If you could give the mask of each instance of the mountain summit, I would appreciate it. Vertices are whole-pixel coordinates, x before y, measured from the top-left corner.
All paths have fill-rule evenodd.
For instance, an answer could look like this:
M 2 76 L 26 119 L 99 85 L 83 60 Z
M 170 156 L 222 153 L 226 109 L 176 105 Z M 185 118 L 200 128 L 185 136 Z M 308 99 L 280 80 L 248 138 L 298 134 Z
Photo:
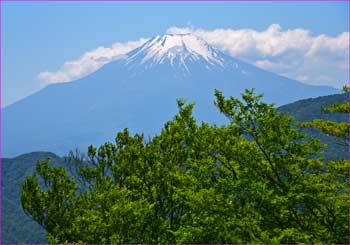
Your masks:
M 162 36 L 158 36 L 151 39 L 138 48 L 128 54 L 127 64 L 141 64 L 150 67 L 165 63 L 169 64 L 177 69 L 182 68 L 189 72 L 190 72 L 186 64 L 200 61 L 206 63 L 207 67 L 214 66 L 224 66 L 224 58 L 218 50 L 210 46 L 202 39 L 192 34 L 167 34 Z
M 63 84 L 52 84 L 38 92 L 19 101 L 3 109 L 3 155 L 8 157 L 31 151 L 50 151 L 59 154 L 66 154 L 70 150 L 78 147 L 84 151 L 89 144 L 97 145 L 107 141 L 112 141 L 117 132 L 126 127 L 133 132 L 142 132 L 146 135 L 152 135 L 160 131 L 162 125 L 173 117 L 177 110 L 176 99 L 183 97 L 196 102 L 195 115 L 199 120 L 215 123 L 223 123 L 225 119 L 214 106 L 214 89 L 220 89 L 226 95 L 238 96 L 247 88 L 255 88 L 257 93 L 264 93 L 264 100 L 280 105 L 306 98 L 332 94 L 340 92 L 336 89 L 325 86 L 311 86 L 261 69 L 241 61 L 218 50 L 193 34 L 168 34 L 161 36 L 156 36 L 130 52 L 123 57 L 105 65 L 95 72 L 81 79 Z

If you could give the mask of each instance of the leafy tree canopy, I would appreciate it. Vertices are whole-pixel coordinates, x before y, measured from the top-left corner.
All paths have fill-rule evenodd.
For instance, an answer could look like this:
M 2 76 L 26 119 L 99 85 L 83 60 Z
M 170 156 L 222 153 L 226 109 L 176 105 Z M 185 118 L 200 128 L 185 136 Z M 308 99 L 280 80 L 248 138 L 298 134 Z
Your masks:
M 260 96 L 255 96 L 252 90 L 245 90 L 242 101 L 231 97 L 227 99 L 219 91 L 215 91 L 217 108 L 230 120 L 224 127 L 204 123 L 198 124 L 192 114 L 194 104 L 186 104 L 184 100 L 178 100 L 179 111 L 172 121 L 165 124 L 160 134 L 148 140 L 139 134 L 130 135 L 127 129 L 118 134 L 114 143 L 106 143 L 98 148 L 89 146 L 87 158 L 75 158 L 73 176 L 61 167 L 50 167 L 49 160 L 37 163 L 37 173 L 25 179 L 21 199 L 25 212 L 46 229 L 50 243 L 271 243 L 347 243 L 346 192 L 346 165 L 343 161 L 325 162 L 315 157 L 323 147 L 317 140 L 307 138 L 292 126 L 292 118 L 276 111 L 273 106 L 260 101 Z

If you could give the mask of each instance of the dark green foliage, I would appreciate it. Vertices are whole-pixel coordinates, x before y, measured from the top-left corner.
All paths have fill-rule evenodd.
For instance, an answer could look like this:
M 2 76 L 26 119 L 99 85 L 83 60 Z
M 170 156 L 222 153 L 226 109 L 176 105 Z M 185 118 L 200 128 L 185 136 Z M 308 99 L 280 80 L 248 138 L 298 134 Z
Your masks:
M 336 112 L 332 113 L 326 112 L 324 108 L 331 108 L 326 110 L 333 110 L 332 108 L 339 107 L 336 105 L 343 105 L 347 100 L 347 94 L 337 94 L 335 95 L 325 96 L 311 99 L 307 99 L 298 101 L 278 108 L 278 110 L 285 112 L 294 117 L 296 122 L 301 122 L 312 121 L 318 119 L 336 122 L 344 123 L 348 121 L 348 115 L 344 113 Z M 343 140 L 321 131 L 310 127 L 299 128 L 300 130 L 308 135 L 312 136 L 321 140 L 322 143 L 327 145 L 324 154 L 324 159 L 344 159 L 348 158 L 348 149 L 346 145 L 342 144 Z
M 198 125 L 192 115 L 194 104 L 187 104 L 182 100 L 178 100 L 179 112 L 172 121 L 166 123 L 160 134 L 147 141 L 140 135 L 131 136 L 127 129 L 117 135 L 115 143 L 106 143 L 99 148 L 89 147 L 87 158 L 74 161 L 79 175 L 73 178 L 62 168 L 51 167 L 48 161 L 38 162 L 36 174 L 27 177 L 23 185 L 21 200 L 23 207 L 29 215 L 46 229 L 50 243 L 264 243 L 347 243 L 347 221 L 345 183 L 346 166 L 344 162 L 323 162 L 315 157 L 322 147 L 317 140 L 307 138 L 292 126 L 292 119 L 277 111 L 273 107 L 262 102 L 250 90 L 243 94 L 243 101 L 233 98 L 226 99 L 216 90 L 216 106 L 230 119 L 227 126 L 211 126 L 205 123 Z
M 345 102 L 332 104 L 331 106 L 322 109 L 322 111 L 328 113 L 342 113 L 349 118 L 344 122 L 338 122 L 329 120 L 321 119 L 315 119 L 312 121 L 306 122 L 302 122 L 299 124 L 303 127 L 310 127 L 315 128 L 329 135 L 335 136 L 340 141 L 338 145 L 350 146 L 350 124 L 349 124 L 350 102 L 348 101 L 343 101 Z M 348 87 L 344 86 L 342 91 L 348 95 L 349 91 Z
M 69 168 L 64 158 L 61 158 L 52 153 L 46 152 L 34 152 L 32 153 L 24 154 L 14 158 L 5 158 L 1 159 L 2 163 L 2 179 L 3 183 L 2 192 L 2 243 L 20 244 L 34 244 L 32 243 L 42 244 L 47 243 L 46 234 L 47 236 L 46 230 L 39 225 L 25 214 L 20 203 L 20 198 L 23 182 L 26 176 L 33 174 L 35 171 L 35 161 L 44 161 L 50 158 L 50 165 L 55 166 L 65 166 L 68 170 Z
M 339 113 L 326 113 L 322 111 L 322 108 L 330 107 L 331 105 L 347 101 L 347 97 L 346 94 L 336 94 L 334 95 L 324 96 L 316 98 L 305 99 L 279 107 L 278 110 L 285 112 L 287 112 L 291 115 L 293 115 L 296 121 L 310 121 L 318 118 L 327 120 L 331 120 L 339 122 L 345 122 L 347 119 L 346 115 Z

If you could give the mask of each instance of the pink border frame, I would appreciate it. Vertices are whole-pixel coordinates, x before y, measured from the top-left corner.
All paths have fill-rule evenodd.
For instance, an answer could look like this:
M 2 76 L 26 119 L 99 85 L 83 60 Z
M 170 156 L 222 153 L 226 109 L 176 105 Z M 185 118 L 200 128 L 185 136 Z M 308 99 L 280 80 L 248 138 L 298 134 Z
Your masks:
M 3 187 L 2 178 L 2 134 L 3 136 L 2 127 L 2 110 L 1 106 L 2 100 L 2 50 L 2 10 L 2 2 L 199 2 L 211 2 L 215 3 L 220 2 L 348 2 L 348 24 L 350 28 L 350 0 L 274 0 L 270 1 L 266 0 L 220 0 L 217 1 L 213 0 L 99 0 L 101 1 L 95 0 L 0 0 L 0 109 L 0 173 L 0 199 L 1 197 L 0 206 L 0 244 L 2 244 L 2 185 Z M 349 144 L 348 149 L 348 154 L 347 175 L 348 179 L 347 184 L 347 188 L 349 192 L 347 201 L 348 203 L 348 235 L 349 239 L 348 244 L 350 244 L 350 135 L 347 140 Z M 350 67 L 348 67 L 348 85 L 350 88 Z M 347 101 L 350 102 L 350 91 L 347 96 Z M 348 115 L 348 123 L 350 123 L 350 112 Z M 350 64 L 350 53 L 349 51 L 348 64 Z M 348 45 L 350 51 L 350 41 Z M 247 245 L 256 245 L 254 244 L 244 244 Z M 349 33 L 349 41 L 350 39 L 350 31 Z M 45 245 L 43 244 L 36 244 L 39 245 Z M 196 244 L 189 244 L 192 245 L 198 245 Z M 10 245 L 15 245 L 13 244 L 7 244 Z

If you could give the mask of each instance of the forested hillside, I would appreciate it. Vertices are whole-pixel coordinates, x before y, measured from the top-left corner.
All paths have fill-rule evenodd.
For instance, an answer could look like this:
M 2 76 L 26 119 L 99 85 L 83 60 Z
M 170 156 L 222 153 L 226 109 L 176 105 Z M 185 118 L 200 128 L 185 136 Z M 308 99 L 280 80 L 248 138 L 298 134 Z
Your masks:
M 11 159 L 7 158 L 2 159 L 2 179 L 3 183 L 2 202 L 2 243 L 13 243 L 11 244 L 20 243 L 46 243 L 46 231 L 39 225 L 27 216 L 23 210 L 20 201 L 20 196 L 23 180 L 24 182 L 25 177 L 33 173 L 35 169 L 35 165 L 36 161 L 42 161 L 50 158 L 53 165 L 56 166 L 62 164 L 62 159 L 53 153 L 45 152 L 34 152 L 32 153 L 24 154 Z
M 344 92 L 343 94 L 338 94 L 313 98 L 302 100 L 289 104 L 279 107 L 278 110 L 285 112 L 294 117 L 296 121 L 300 122 L 311 121 L 314 119 L 321 119 L 330 120 L 338 122 L 349 122 L 349 115 L 345 113 L 326 113 L 321 110 L 322 107 L 328 107 L 336 103 L 341 103 L 347 101 L 347 96 Z M 327 159 L 348 159 L 348 150 L 346 146 L 341 144 L 341 140 L 335 137 L 326 134 L 316 129 L 305 128 L 301 128 L 301 131 L 306 133 L 311 136 L 315 137 L 321 140 L 322 143 L 327 144 L 325 151 L 324 157 Z

